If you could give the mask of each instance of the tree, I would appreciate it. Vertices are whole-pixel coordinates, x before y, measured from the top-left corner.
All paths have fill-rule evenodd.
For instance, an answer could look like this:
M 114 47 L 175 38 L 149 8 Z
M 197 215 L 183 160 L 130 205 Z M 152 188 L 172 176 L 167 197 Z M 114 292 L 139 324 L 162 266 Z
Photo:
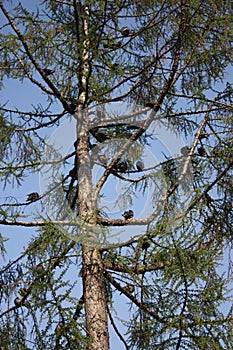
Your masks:
M 1 71 L 2 85 L 14 79 L 41 92 L 40 103 L 31 105 L 26 111 L 12 102 L 3 101 L 0 114 L 1 132 L 0 141 L 1 175 L 5 198 L 1 204 L 1 226 L 32 227 L 32 238 L 18 259 L 8 262 L 1 270 L 1 331 L 0 343 L 2 349 L 109 349 L 109 323 L 120 339 L 124 349 L 232 349 L 232 310 L 230 303 L 231 258 L 227 276 L 223 274 L 220 265 L 224 258 L 224 249 L 231 249 L 233 193 L 231 173 L 233 163 L 232 132 L 232 84 L 223 80 L 232 58 L 232 8 L 228 2 L 182 0 L 178 1 L 70 1 L 57 0 L 36 2 L 35 7 L 11 1 L 0 2 L 3 19 L 1 30 Z M 187 140 L 179 152 L 168 154 L 160 145 L 156 151 L 160 156 L 158 163 L 148 161 L 143 150 L 155 147 L 156 137 L 154 129 L 156 125 Z M 39 171 L 45 184 L 40 193 L 33 191 L 22 202 L 16 193 L 23 187 L 29 175 L 33 178 Z M 116 204 L 119 211 L 113 215 L 103 204 L 103 197 L 108 195 L 107 185 L 112 189 L 116 180 L 125 186 Z M 125 335 L 116 319 L 118 305 L 114 295 L 129 303 L 129 318 L 122 322 L 126 330 Z M 66 121 L 70 132 L 67 137 L 59 136 L 60 145 L 66 144 L 65 155 L 52 141 L 51 134 Z M 144 202 L 146 190 L 150 193 L 149 209 L 141 217 L 137 197 Z M 13 197 L 6 194 L 11 184 L 16 186 Z M 4 254 L 4 236 L 0 246 Z M 74 133 L 76 139 L 69 138 Z

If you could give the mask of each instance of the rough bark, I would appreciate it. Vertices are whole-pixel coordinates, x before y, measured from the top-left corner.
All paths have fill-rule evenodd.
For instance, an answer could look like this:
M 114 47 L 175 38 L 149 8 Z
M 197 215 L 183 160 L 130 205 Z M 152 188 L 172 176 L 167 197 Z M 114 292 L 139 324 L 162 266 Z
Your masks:
M 97 249 L 86 246 L 83 246 L 83 281 L 84 295 L 86 318 L 87 335 L 90 337 L 91 341 L 89 345 L 88 350 L 109 350 L 109 341 L 108 328 L 106 308 L 106 303 L 104 290 L 103 269 L 100 253 Z
M 77 144 L 76 153 L 77 157 L 78 189 L 78 203 L 80 224 L 78 228 L 79 233 L 83 239 L 82 255 L 83 261 L 82 269 L 83 277 L 83 291 L 85 307 L 86 323 L 86 332 L 90 341 L 87 350 L 109 350 L 109 339 L 107 315 L 107 308 L 105 296 L 105 290 L 103 276 L 103 265 L 100 251 L 95 247 L 95 243 L 98 239 L 98 234 L 95 229 L 97 220 L 96 215 L 96 207 L 94 199 L 94 193 L 92 185 L 92 175 L 91 170 L 92 166 L 89 151 L 89 122 L 88 117 L 82 107 L 85 101 L 86 80 L 88 65 L 88 52 L 84 50 L 83 59 L 85 65 L 83 71 L 84 73 L 81 80 L 83 92 L 80 95 L 79 99 L 82 103 L 78 108 L 76 115 L 77 123 Z
M 83 251 L 82 249 L 83 264 L 82 268 L 83 274 L 83 289 L 86 318 L 86 329 L 90 342 L 88 350 L 105 350 L 109 349 L 109 342 L 108 327 L 104 284 L 103 275 L 103 267 L 101 255 L 98 249 L 94 247 L 94 241 L 92 240 L 98 239 L 97 233 L 92 230 L 91 227 L 96 227 L 96 209 L 93 200 L 93 194 L 91 174 L 91 164 L 88 149 L 88 135 L 80 129 L 80 141 L 78 145 L 79 168 L 78 172 L 79 184 L 79 193 L 78 197 L 79 205 L 79 216 L 81 220 L 79 229 L 80 233 L 83 238 Z M 85 130 L 85 123 L 82 123 L 82 126 Z

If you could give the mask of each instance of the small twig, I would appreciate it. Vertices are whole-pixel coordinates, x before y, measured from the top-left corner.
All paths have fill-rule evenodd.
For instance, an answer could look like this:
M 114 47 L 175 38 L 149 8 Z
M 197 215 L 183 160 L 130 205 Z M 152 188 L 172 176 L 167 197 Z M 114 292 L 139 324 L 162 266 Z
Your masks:
M 125 345 L 125 349 L 127 350 L 131 350 L 130 349 L 127 344 L 123 337 L 119 331 L 112 316 L 108 306 L 107 304 L 107 313 L 108 315 L 112 326 L 119 338 L 123 343 Z

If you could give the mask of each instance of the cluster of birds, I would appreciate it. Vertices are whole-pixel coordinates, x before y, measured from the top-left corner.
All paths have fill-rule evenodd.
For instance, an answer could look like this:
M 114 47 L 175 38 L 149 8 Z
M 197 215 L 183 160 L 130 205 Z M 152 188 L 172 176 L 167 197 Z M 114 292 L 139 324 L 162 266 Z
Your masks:
M 109 40 L 103 44 L 104 49 L 105 48 L 109 48 L 113 50 L 114 50 L 118 49 L 122 47 L 123 43 L 119 41 L 113 41 Z M 131 35 L 131 31 L 130 31 L 129 27 L 125 26 L 126 27 L 121 28 L 121 33 L 123 37 L 127 37 Z
M 129 163 L 126 159 L 126 161 L 122 161 L 118 163 L 117 162 L 116 169 L 114 169 L 116 168 L 112 169 L 120 172 L 124 172 L 128 170 L 129 170 Z M 144 170 L 144 166 L 145 167 L 143 162 L 141 161 L 137 161 L 136 164 L 136 168 L 138 172 L 139 170 L 139 172 Z
M 118 172 L 125 172 L 129 170 L 129 162 L 128 160 L 124 160 L 120 159 L 115 165 L 112 169 L 113 171 Z M 140 172 L 144 170 L 145 166 L 143 162 L 141 161 L 137 161 L 135 165 L 138 172 Z M 106 156 L 100 154 L 99 159 L 101 163 L 106 165 L 107 164 L 107 160 Z
M 197 152 L 199 156 L 203 157 L 207 156 L 207 153 L 204 147 L 202 146 L 197 148 Z M 187 146 L 185 146 L 181 148 L 180 151 L 183 156 L 188 156 L 190 152 L 191 148 Z

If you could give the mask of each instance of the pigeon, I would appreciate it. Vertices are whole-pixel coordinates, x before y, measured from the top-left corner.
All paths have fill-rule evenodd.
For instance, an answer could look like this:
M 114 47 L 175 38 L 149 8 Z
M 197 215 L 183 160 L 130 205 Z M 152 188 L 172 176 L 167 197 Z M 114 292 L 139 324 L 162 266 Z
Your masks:
M 125 220 L 133 218 L 134 214 L 135 213 L 131 210 L 127 210 L 129 211 L 125 211 L 122 215 L 123 216 Z
M 43 263 L 38 263 L 37 265 L 33 266 L 33 270 L 39 273 L 40 273 L 45 270 L 44 269 L 44 268 L 42 264 Z
M 27 194 L 27 202 L 33 202 L 39 200 L 40 198 L 39 194 L 37 192 L 33 192 L 29 194 Z
M 128 170 L 128 161 L 126 160 L 118 159 L 118 161 L 114 166 L 112 169 L 113 171 L 118 172 L 124 172 Z
M 151 244 L 148 239 L 144 239 L 142 245 L 142 250 L 147 250 L 150 246 Z
M 185 146 L 181 148 L 180 151 L 183 156 L 188 156 L 191 149 L 190 147 L 186 146 Z
M 46 76 L 52 75 L 52 74 L 56 71 L 48 68 L 43 68 L 43 72 L 44 72 Z
M 43 263 L 38 263 L 38 264 L 33 266 L 32 268 L 34 273 L 35 273 L 34 275 L 35 277 L 39 276 L 40 276 L 40 280 L 43 281 L 44 281 L 45 278 L 44 273 L 44 268 L 42 264 Z M 35 275 L 36 273 L 36 276 Z
M 23 300 L 18 297 L 16 297 L 14 301 L 15 306 L 17 307 L 24 306 L 28 307 L 30 305 L 28 301 L 27 300 L 21 301 Z
M 123 172 L 127 171 L 128 167 L 128 165 L 127 161 L 121 161 L 123 162 L 119 162 L 116 166 L 117 166 L 117 171 L 122 172 Z
M 144 167 L 144 163 L 141 161 L 137 161 L 136 163 L 136 167 L 138 171 L 143 171 Z
M 155 105 L 155 103 L 151 102 L 146 102 L 145 105 L 145 107 L 148 107 L 153 109 Z
M 125 37 L 129 36 L 130 32 L 130 29 L 127 27 L 123 27 L 121 30 L 121 34 Z
M 206 156 L 206 152 L 204 148 L 205 147 L 199 147 L 197 150 L 199 156 L 203 157 Z
M 72 115 L 74 114 L 77 108 L 77 104 L 73 103 L 72 103 L 68 106 L 70 107 L 70 111 Z

